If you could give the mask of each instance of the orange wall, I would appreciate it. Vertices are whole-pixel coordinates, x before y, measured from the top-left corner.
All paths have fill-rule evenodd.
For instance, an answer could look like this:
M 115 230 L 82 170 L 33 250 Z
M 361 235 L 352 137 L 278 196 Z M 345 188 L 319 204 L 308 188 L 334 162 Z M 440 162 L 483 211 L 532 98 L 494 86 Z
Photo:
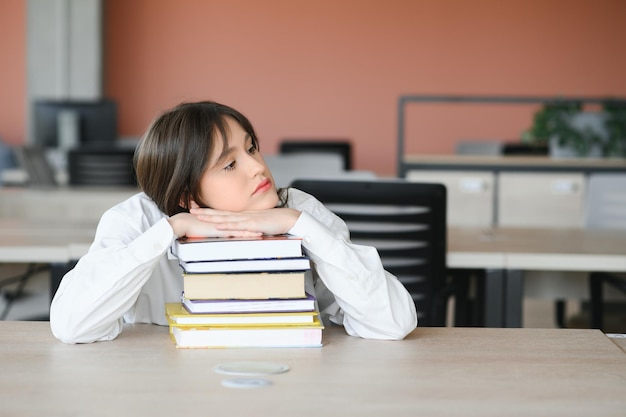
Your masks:
M 26 125 L 26 0 L 1 0 L 0 5 L 0 139 L 6 143 L 14 145 L 23 143 L 25 139 Z
M 287 137 L 346 137 L 355 143 L 355 167 L 389 175 L 396 172 L 397 98 L 403 94 L 594 95 L 626 96 L 626 58 L 622 44 L 626 36 L 626 1 L 618 0 L 274 0 L 105 0 L 105 95 L 120 101 L 120 135 L 139 136 L 156 113 L 183 100 L 214 99 L 238 108 L 250 117 L 262 139 L 262 151 L 275 153 L 279 139 Z M 408 112 L 409 151 L 431 153 L 451 153 L 458 138 L 496 138 L 516 139 L 528 124 L 531 108 L 522 111 L 434 106 L 412 106 Z M 11 33 L 0 42 L 2 109 L 0 135 L 13 141 L 22 141 L 25 129 L 24 44 L 25 0 L 1 0 L 0 5 L 0 31 Z

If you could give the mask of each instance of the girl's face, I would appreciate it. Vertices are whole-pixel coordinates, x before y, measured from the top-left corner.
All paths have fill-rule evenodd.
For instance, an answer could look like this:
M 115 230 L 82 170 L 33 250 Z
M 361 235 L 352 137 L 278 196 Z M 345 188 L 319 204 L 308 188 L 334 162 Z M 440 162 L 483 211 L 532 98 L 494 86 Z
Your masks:
M 215 143 L 215 148 L 209 161 L 207 170 L 203 173 L 200 183 L 200 194 L 203 201 L 212 209 L 232 211 L 257 210 L 273 208 L 277 206 L 279 199 L 272 175 L 260 153 L 247 133 L 234 119 L 228 117 L 227 122 L 229 134 L 227 150 L 222 148 L 222 141 L 219 135 Z

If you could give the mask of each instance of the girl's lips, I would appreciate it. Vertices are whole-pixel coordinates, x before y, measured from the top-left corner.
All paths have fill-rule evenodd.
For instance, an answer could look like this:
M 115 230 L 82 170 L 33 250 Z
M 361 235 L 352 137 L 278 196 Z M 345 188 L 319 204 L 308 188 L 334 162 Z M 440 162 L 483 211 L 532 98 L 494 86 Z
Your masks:
M 265 179 L 258 185 L 254 192 L 254 194 L 268 190 L 271 186 L 271 182 L 269 179 Z

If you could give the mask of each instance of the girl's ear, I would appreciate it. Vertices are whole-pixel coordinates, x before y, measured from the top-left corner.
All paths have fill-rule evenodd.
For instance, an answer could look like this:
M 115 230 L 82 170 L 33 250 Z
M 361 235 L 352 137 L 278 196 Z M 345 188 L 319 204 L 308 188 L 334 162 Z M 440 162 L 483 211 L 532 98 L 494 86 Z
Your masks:
M 199 207 L 192 198 L 188 204 L 188 196 L 186 193 L 180 198 L 179 202 L 179 206 L 189 211 L 192 207 L 193 208 Z
M 196 203 L 192 196 L 192 192 L 191 194 L 186 187 L 184 191 L 181 194 L 179 201 L 179 206 L 184 209 L 188 211 L 194 208 L 200 208 L 200 205 Z
M 180 207 L 185 208 L 183 209 L 189 210 L 195 208 L 199 208 L 200 206 L 193 200 L 191 200 L 190 205 L 188 208 L 186 201 L 183 199 L 181 199 L 179 203 Z

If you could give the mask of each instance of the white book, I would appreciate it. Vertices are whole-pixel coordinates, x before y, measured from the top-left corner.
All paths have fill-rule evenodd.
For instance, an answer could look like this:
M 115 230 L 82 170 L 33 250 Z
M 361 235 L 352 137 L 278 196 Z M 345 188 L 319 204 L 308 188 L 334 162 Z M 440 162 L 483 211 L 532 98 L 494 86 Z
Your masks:
M 288 271 L 305 271 L 310 269 L 310 260 L 306 257 L 298 257 L 294 258 L 281 258 L 259 259 L 228 260 L 224 261 L 202 261 L 188 262 L 179 260 L 180 265 L 186 273 L 225 273 L 248 272 L 265 272 Z
M 265 236 L 246 238 L 178 238 L 171 247 L 172 254 L 184 262 L 196 261 L 206 261 L 248 259 L 291 258 L 303 256 L 301 243 L 302 238 L 286 234 L 285 235 Z
M 217 313 L 234 313 L 257 312 L 285 312 L 312 311 L 316 310 L 315 299 L 312 295 L 307 294 L 306 298 L 265 299 L 261 300 L 194 300 L 186 298 L 183 293 L 182 302 L 183 306 L 191 313 L 202 313 L 206 314 Z
M 322 331 L 323 327 L 318 320 L 313 323 L 290 326 L 289 325 L 273 327 L 229 327 L 231 328 L 202 326 L 193 327 L 170 325 L 170 331 L 178 348 L 215 348 L 274 347 L 320 347 L 322 343 Z

